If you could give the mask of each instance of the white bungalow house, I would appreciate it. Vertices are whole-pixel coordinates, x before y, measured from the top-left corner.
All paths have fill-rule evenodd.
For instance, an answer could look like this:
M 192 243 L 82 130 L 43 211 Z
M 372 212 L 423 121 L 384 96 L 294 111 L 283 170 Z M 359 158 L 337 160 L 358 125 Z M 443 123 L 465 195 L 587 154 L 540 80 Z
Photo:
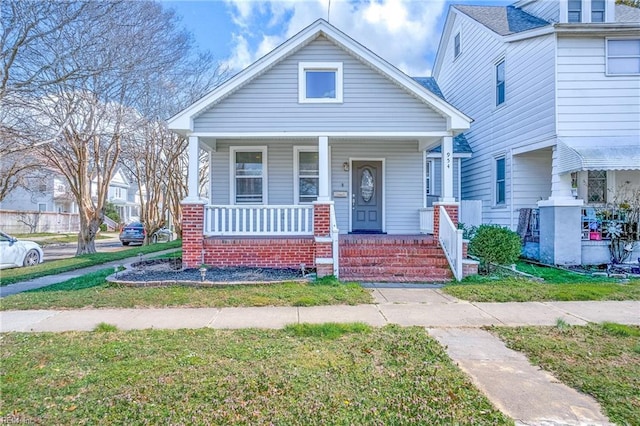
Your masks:
M 539 213 L 539 247 L 528 254 L 550 264 L 595 264 L 609 262 L 606 208 L 614 204 L 638 202 L 640 187 L 640 9 L 616 4 L 614 0 L 520 0 L 509 6 L 478 6 L 458 5 L 450 7 L 432 73 L 449 102 L 475 119 L 466 135 L 474 155 L 462 162 L 462 198 L 483 199 L 483 222 L 525 229 L 531 213 Z M 640 255 L 640 245 L 636 245 L 634 260 Z
M 406 281 L 451 279 L 452 274 L 440 245 L 445 247 L 457 278 L 462 274 L 462 241 L 456 227 L 458 207 L 454 193 L 455 179 L 454 164 L 469 153 L 467 148 L 454 152 L 454 139 L 469 128 L 471 120 L 427 87 L 435 86 L 432 79 L 412 79 L 325 21 L 320 19 L 168 121 L 171 129 L 189 138 L 189 197 L 183 201 L 183 261 L 185 266 L 214 265 L 242 265 L 316 268 L 319 276 L 333 274 L 344 278 Z M 421 234 L 421 212 L 426 212 L 428 191 L 435 189 L 433 171 L 427 188 L 426 170 L 434 159 L 443 172 L 438 178 L 439 203 L 434 203 L 433 236 Z M 210 153 L 210 200 L 201 199 L 198 193 L 198 154 L 202 148 Z M 466 145 L 464 138 L 458 137 L 455 145 Z

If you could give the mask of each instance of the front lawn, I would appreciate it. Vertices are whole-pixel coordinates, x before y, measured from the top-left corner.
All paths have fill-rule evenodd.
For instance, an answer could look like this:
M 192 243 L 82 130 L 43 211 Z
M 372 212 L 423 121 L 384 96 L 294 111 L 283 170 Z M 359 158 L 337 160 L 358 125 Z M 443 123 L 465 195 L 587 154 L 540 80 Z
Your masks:
M 459 283 L 451 283 L 442 290 L 446 293 L 458 298 L 475 302 L 517 302 L 540 301 L 577 301 L 600 300 L 640 300 L 640 280 L 636 279 L 623 284 L 619 280 L 602 277 L 593 277 L 562 270 L 529 264 L 521 262 L 517 266 L 518 270 L 544 279 L 543 283 L 526 278 L 514 276 L 498 271 L 489 276 L 478 276 L 468 277 Z
M 179 248 L 183 245 L 181 240 L 176 240 L 171 242 L 131 248 L 114 252 L 98 253 L 85 255 L 43 263 L 32 267 L 17 268 L 2 270 L 0 273 L 0 285 L 6 285 L 21 281 L 24 281 L 44 276 L 56 274 L 87 267 L 134 257 L 138 256 L 140 253 L 145 254 L 175 248 Z
M 105 277 L 113 273 L 112 268 L 90 274 L 58 284 L 2 298 L 0 310 L 51 309 L 177 307 L 228 307 L 251 306 L 310 306 L 347 304 L 352 305 L 373 303 L 372 295 L 356 283 L 344 284 L 327 279 L 311 284 L 290 282 L 286 283 L 261 285 L 243 285 L 209 288 L 199 288 L 175 286 L 162 288 L 133 288 L 116 286 L 105 282 Z
M 41 424 L 364 424 L 494 425 L 513 423 L 494 408 L 447 356 L 443 349 L 420 327 L 404 328 L 393 326 L 376 329 L 360 324 L 297 325 L 281 330 L 217 330 L 209 329 L 168 331 L 148 330 L 121 332 L 105 326 L 92 333 L 14 333 L 1 335 L 2 372 L 0 376 L 3 402 L 1 415 Z
M 520 327 L 516 328 L 496 327 L 491 329 L 513 349 L 525 353 L 533 364 L 553 373 L 557 378 L 581 392 L 591 395 L 601 404 L 605 413 L 613 422 L 623 425 L 637 425 L 640 418 L 640 327 L 608 323 L 583 326 L 571 326 L 561 323 L 555 327 Z

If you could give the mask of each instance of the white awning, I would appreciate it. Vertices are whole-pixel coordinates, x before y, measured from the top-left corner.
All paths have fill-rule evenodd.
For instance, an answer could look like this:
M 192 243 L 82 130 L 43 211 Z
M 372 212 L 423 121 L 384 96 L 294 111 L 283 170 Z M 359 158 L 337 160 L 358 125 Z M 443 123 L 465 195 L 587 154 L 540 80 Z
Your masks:
M 589 140 L 581 139 L 579 144 L 566 141 L 567 140 L 558 141 L 557 147 L 558 169 L 558 173 L 567 173 L 588 170 L 640 170 L 640 139 L 636 144 L 631 141 L 624 141 L 622 145 L 619 140 L 608 140 L 604 138 L 593 138 Z

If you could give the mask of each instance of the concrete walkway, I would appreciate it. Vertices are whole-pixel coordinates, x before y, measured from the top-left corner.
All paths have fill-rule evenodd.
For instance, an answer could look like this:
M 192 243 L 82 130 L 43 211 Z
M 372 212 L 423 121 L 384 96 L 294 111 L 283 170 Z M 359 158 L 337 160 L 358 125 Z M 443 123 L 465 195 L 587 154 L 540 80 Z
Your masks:
M 436 289 L 394 288 L 373 287 L 371 291 L 377 303 L 371 305 L 303 307 L 209 308 L 44 310 L 36 311 L 0 311 L 0 332 L 19 331 L 29 332 L 44 331 L 89 331 L 102 322 L 115 325 L 122 330 L 152 328 L 169 329 L 209 327 L 231 329 L 254 327 L 265 328 L 280 328 L 290 323 L 364 322 L 373 326 L 392 324 L 422 326 L 443 345 L 451 358 L 466 372 L 497 408 L 514 419 L 518 425 L 606 425 L 610 422 L 601 413 L 600 406 L 592 399 L 562 384 L 550 374 L 530 365 L 525 356 L 508 349 L 501 341 L 479 327 L 491 325 L 555 325 L 559 318 L 570 324 L 582 325 L 591 322 L 611 321 L 620 323 L 640 325 L 640 301 L 493 303 L 471 303 L 458 300 Z
M 44 287 L 62 282 L 104 269 L 113 268 L 129 263 L 140 260 L 139 256 L 134 257 L 128 258 L 80 269 L 54 275 L 46 276 L 5 286 L 0 286 L 0 298 L 30 290 Z M 179 248 L 175 248 L 146 254 L 141 257 L 143 259 L 153 258 L 165 254 L 174 252 L 179 250 Z

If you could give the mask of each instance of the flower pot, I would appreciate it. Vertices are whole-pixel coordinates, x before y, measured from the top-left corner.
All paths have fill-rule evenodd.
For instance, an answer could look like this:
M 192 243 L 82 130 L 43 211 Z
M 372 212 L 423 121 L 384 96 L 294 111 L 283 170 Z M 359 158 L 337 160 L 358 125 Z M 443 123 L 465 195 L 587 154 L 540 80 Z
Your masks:
M 601 240 L 602 238 L 601 233 L 599 232 L 590 232 L 589 235 L 589 239 L 592 240 Z

